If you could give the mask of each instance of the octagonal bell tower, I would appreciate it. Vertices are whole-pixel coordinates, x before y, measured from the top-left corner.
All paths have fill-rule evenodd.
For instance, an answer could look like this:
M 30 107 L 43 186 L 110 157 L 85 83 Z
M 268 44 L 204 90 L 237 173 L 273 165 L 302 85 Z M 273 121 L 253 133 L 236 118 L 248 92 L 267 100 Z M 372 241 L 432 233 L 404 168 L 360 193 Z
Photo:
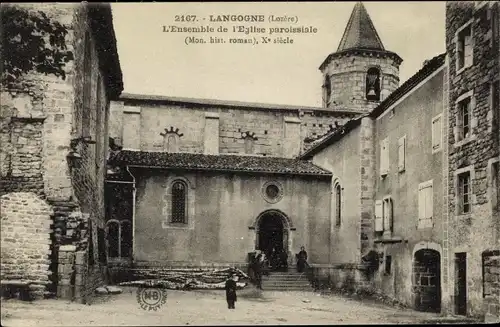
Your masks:
M 319 68 L 323 75 L 323 107 L 335 111 L 348 109 L 369 112 L 374 108 L 399 86 L 399 67 L 403 60 L 395 53 L 385 49 L 380 38 L 366 9 L 361 2 L 357 2 L 353 10 L 337 50 L 326 58 Z

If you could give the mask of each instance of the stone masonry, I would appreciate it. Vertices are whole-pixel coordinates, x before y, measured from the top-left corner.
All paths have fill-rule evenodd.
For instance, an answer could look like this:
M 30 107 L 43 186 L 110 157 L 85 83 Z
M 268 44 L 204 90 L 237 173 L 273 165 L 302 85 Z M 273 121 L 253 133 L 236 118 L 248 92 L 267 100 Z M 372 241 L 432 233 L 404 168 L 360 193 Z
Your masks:
M 45 286 L 50 283 L 49 277 L 51 273 L 49 269 L 50 238 L 49 237 L 50 230 L 52 209 L 45 201 L 39 198 L 36 194 L 29 192 L 13 192 L 0 197 L 1 211 L 1 222 L 2 226 L 1 231 L 1 280 L 18 280 L 38 285 Z
M 448 159 L 449 170 L 448 189 L 448 198 L 450 221 L 454 220 L 449 229 L 450 259 L 458 252 L 465 252 L 467 257 L 467 315 L 478 316 L 483 315 L 483 266 L 481 256 L 482 251 L 499 249 L 494 230 L 498 229 L 498 213 L 491 209 L 492 203 L 488 184 L 493 177 L 489 164 L 499 158 L 499 146 L 497 129 L 492 129 L 492 119 L 498 112 L 498 100 L 494 109 L 492 99 L 492 84 L 497 80 L 500 73 L 499 61 L 500 53 L 498 45 L 498 27 L 499 11 L 497 2 L 446 2 L 446 43 L 449 60 L 449 101 L 448 144 L 449 148 Z M 471 36 L 473 47 L 472 64 L 460 70 L 457 64 L 458 32 L 465 30 L 468 25 L 471 29 Z M 458 173 L 469 172 L 471 185 L 471 211 L 465 214 L 460 213 L 459 206 Z M 460 128 L 460 114 L 458 101 L 469 96 L 471 103 L 471 135 L 463 140 L 457 138 Z M 456 284 L 454 276 L 450 273 L 449 286 Z M 454 271 L 453 260 L 449 260 L 449 272 Z
M 106 53 L 106 48 L 117 44 L 111 26 L 106 26 L 107 7 L 82 4 L 14 4 L 30 10 L 42 10 L 49 18 L 59 21 L 67 27 L 67 46 L 73 53 L 75 59 L 65 64 L 66 79 L 32 73 L 25 74 L 13 89 L 1 89 L 0 139 L 2 143 L 0 152 L 2 181 L 0 188 L 1 199 L 14 199 L 21 194 L 36 194 L 48 207 L 53 230 L 36 228 L 36 233 L 44 233 L 43 237 L 33 237 L 32 241 L 45 251 L 48 261 L 38 266 L 36 271 L 40 279 L 47 280 L 51 274 L 49 289 L 56 294 L 58 283 L 62 280 L 67 281 L 65 264 L 69 257 L 62 255 L 61 268 L 58 268 L 59 246 L 74 245 L 77 251 L 82 251 L 95 258 L 84 269 L 88 276 L 84 283 L 84 290 L 79 292 L 78 300 L 87 301 L 97 285 L 103 282 L 104 276 L 92 276 L 105 272 L 99 266 L 97 237 L 91 238 L 93 245 L 89 246 L 89 228 L 97 235 L 98 228 L 104 229 L 104 180 L 107 151 L 107 127 L 109 99 L 122 89 L 121 74 L 120 70 L 111 76 L 110 70 L 117 66 L 110 58 L 116 54 L 116 48 Z M 4 274 L 3 259 L 16 257 L 20 261 L 25 257 L 22 246 L 17 251 L 2 246 L 2 279 L 12 279 Z M 3 233 L 15 229 L 17 216 L 6 219 L 2 209 L 2 245 L 4 241 Z M 29 200 L 28 213 L 37 212 Z M 113 38 L 103 43 L 104 36 Z M 17 233 L 11 239 L 16 240 L 21 234 Z M 95 31 L 95 24 L 99 24 L 99 32 Z M 112 79 L 118 75 L 118 82 Z

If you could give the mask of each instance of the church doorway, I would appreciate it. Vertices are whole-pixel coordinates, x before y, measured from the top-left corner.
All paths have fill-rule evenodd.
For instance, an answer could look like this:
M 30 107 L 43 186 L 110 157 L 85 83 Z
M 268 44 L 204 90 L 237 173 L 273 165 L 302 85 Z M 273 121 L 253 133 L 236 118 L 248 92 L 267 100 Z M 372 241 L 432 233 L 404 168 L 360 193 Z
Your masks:
M 287 267 L 289 250 L 288 243 L 289 228 L 286 217 L 283 213 L 273 210 L 265 212 L 259 216 L 257 222 L 256 249 L 261 250 L 270 261 L 271 267 L 275 269 L 284 269 Z

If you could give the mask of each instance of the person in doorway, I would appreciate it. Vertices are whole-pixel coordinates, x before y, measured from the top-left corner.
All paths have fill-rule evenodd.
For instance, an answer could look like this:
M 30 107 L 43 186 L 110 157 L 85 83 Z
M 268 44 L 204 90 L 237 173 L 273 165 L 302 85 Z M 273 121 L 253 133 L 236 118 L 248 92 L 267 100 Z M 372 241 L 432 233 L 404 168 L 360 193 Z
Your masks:
M 226 298 L 228 305 L 228 309 L 235 309 L 235 302 L 237 301 L 237 297 L 236 292 L 238 278 L 236 274 L 233 273 L 228 279 L 225 284 Z
M 303 272 L 307 265 L 307 253 L 305 250 L 304 246 L 301 246 L 301 251 L 298 253 L 297 258 L 297 268 L 298 272 Z

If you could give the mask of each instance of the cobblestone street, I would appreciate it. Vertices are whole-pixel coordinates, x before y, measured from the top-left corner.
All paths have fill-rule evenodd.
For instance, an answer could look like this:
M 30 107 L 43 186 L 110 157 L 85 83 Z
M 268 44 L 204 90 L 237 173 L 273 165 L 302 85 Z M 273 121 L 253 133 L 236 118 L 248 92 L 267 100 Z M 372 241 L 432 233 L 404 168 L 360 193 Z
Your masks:
M 444 322 L 443 318 L 436 314 L 418 312 L 408 309 L 398 309 L 371 301 L 361 302 L 337 296 L 324 296 L 314 293 L 286 292 L 263 292 L 261 296 L 257 296 L 254 289 L 239 291 L 235 310 L 227 310 L 224 291 L 193 291 L 189 292 L 169 290 L 166 303 L 157 311 L 143 311 L 136 300 L 136 288 L 124 288 L 123 294 L 100 297 L 99 301 L 91 306 L 72 303 L 61 300 L 45 300 L 29 303 L 16 300 L 2 301 L 2 326 L 75 326 L 104 325 L 108 326 L 121 325 L 208 325 L 279 324 L 384 324 L 427 323 Z M 451 321 L 446 317 L 446 323 Z

